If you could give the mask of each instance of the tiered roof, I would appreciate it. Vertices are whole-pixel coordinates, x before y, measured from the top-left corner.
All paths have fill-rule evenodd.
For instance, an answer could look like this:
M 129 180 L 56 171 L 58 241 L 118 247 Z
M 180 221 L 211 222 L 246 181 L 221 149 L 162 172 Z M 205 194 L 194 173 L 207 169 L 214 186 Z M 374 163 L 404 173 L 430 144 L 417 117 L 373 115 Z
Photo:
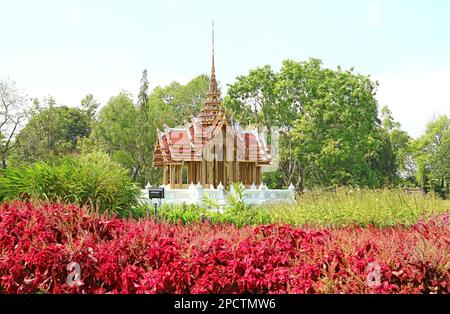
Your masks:
M 154 166 L 163 166 L 164 164 L 177 163 L 188 161 L 200 161 L 204 158 L 202 153 L 206 145 L 216 137 L 225 126 L 229 135 L 230 133 L 236 141 L 238 154 L 237 161 L 253 161 L 259 164 L 270 164 L 271 158 L 264 137 L 259 134 L 255 131 L 249 131 L 241 130 L 238 123 L 234 123 L 226 115 L 221 102 L 220 95 L 216 79 L 214 57 L 214 31 L 213 33 L 213 42 L 211 74 L 209 88 L 204 102 L 204 106 L 197 117 L 191 116 L 191 120 L 180 127 L 170 128 L 164 125 L 164 130 L 158 130 L 157 141 L 155 145 L 153 160 Z
M 201 123 L 201 119 L 192 117 L 190 122 L 186 122 L 183 127 L 171 128 L 165 126 L 163 131 L 158 130 L 158 136 L 154 151 L 154 166 L 163 166 L 163 164 L 178 163 L 188 161 L 200 161 L 204 158 L 203 151 L 206 145 L 215 138 L 222 128 L 225 123 L 231 129 L 233 140 L 236 139 L 238 156 L 237 161 L 252 161 L 258 164 L 270 164 L 271 158 L 267 146 L 262 136 L 255 131 L 251 131 L 241 130 L 238 124 L 229 124 L 226 118 L 220 120 L 216 117 L 212 124 L 206 126 Z

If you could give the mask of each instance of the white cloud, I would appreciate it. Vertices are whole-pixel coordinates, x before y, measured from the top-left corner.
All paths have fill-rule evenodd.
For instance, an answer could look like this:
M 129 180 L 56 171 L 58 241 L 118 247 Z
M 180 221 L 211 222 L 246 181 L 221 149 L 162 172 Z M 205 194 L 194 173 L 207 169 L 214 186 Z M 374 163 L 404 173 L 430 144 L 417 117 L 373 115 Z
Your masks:
M 368 16 L 367 21 L 368 26 L 372 28 L 378 28 L 382 26 L 382 11 L 381 4 L 377 1 L 371 1 L 369 4 L 369 12 Z
M 392 111 L 395 119 L 401 123 L 403 129 L 409 133 L 414 137 L 420 136 L 425 129 L 427 123 L 435 116 L 441 114 L 450 114 L 450 99 L 449 95 L 450 69 L 449 71 L 429 72 L 409 72 L 387 73 L 374 77 L 380 84 L 377 95 L 380 107 L 386 104 Z

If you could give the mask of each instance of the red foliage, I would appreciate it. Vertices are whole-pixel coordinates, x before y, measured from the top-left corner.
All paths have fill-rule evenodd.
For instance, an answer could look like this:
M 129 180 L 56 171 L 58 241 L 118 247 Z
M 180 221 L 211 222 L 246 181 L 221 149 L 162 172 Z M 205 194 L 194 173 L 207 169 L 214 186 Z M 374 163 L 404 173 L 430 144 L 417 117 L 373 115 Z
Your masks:
M 154 224 L 150 221 L 131 221 L 90 216 L 78 207 L 58 204 L 35 205 L 17 202 L 0 206 L 0 293 L 256 293 L 450 293 L 450 227 L 447 215 L 440 215 L 409 228 L 401 227 L 381 229 L 356 227 L 332 230 L 299 229 L 290 226 L 272 225 L 238 228 L 232 225 L 216 225 L 204 224 L 184 225 Z M 81 270 L 80 279 L 75 286 L 67 282 L 71 270 L 67 265 L 72 262 L 79 263 Z

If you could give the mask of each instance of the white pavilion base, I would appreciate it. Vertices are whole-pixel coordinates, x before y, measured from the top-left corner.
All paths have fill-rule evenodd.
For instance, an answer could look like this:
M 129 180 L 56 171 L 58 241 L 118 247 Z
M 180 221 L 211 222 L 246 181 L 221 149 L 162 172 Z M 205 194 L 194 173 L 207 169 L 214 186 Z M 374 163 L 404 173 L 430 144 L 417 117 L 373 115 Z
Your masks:
M 211 200 L 222 208 L 227 202 L 230 193 L 234 193 L 233 186 L 230 192 L 224 190 L 222 183 L 216 189 L 212 186 L 208 189 L 198 185 L 191 184 L 188 189 L 171 189 L 170 186 L 160 186 L 165 188 L 165 198 L 161 200 L 161 204 L 193 204 L 201 206 L 208 205 L 204 203 L 205 198 Z M 291 184 L 287 190 L 279 189 L 270 189 L 262 183 L 258 188 L 254 185 L 247 189 L 243 189 L 243 199 L 246 204 L 251 205 L 258 205 L 270 202 L 280 202 L 295 203 L 295 187 Z M 142 201 L 149 202 L 148 191 L 151 187 L 149 183 L 142 191 Z

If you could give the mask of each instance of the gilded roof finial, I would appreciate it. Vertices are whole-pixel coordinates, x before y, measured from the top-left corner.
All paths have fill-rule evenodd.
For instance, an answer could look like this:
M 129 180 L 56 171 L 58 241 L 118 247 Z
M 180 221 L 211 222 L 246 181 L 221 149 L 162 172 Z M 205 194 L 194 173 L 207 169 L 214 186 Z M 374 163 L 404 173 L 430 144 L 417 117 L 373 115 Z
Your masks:
M 215 77 L 215 62 L 214 58 L 215 53 L 214 48 L 214 21 L 212 21 L 212 75 L 213 73 Z
M 211 125 L 215 121 L 217 117 L 221 118 L 225 114 L 221 103 L 220 96 L 220 92 L 217 84 L 215 70 L 214 31 L 214 20 L 212 23 L 212 56 L 211 73 L 208 92 L 207 93 L 203 108 L 201 109 L 198 117 L 201 119 L 201 125 Z
M 214 41 L 214 21 L 212 21 L 212 61 L 211 74 L 209 88 L 208 95 L 219 95 L 219 91 L 218 91 L 216 78 L 215 71 L 215 60 Z

